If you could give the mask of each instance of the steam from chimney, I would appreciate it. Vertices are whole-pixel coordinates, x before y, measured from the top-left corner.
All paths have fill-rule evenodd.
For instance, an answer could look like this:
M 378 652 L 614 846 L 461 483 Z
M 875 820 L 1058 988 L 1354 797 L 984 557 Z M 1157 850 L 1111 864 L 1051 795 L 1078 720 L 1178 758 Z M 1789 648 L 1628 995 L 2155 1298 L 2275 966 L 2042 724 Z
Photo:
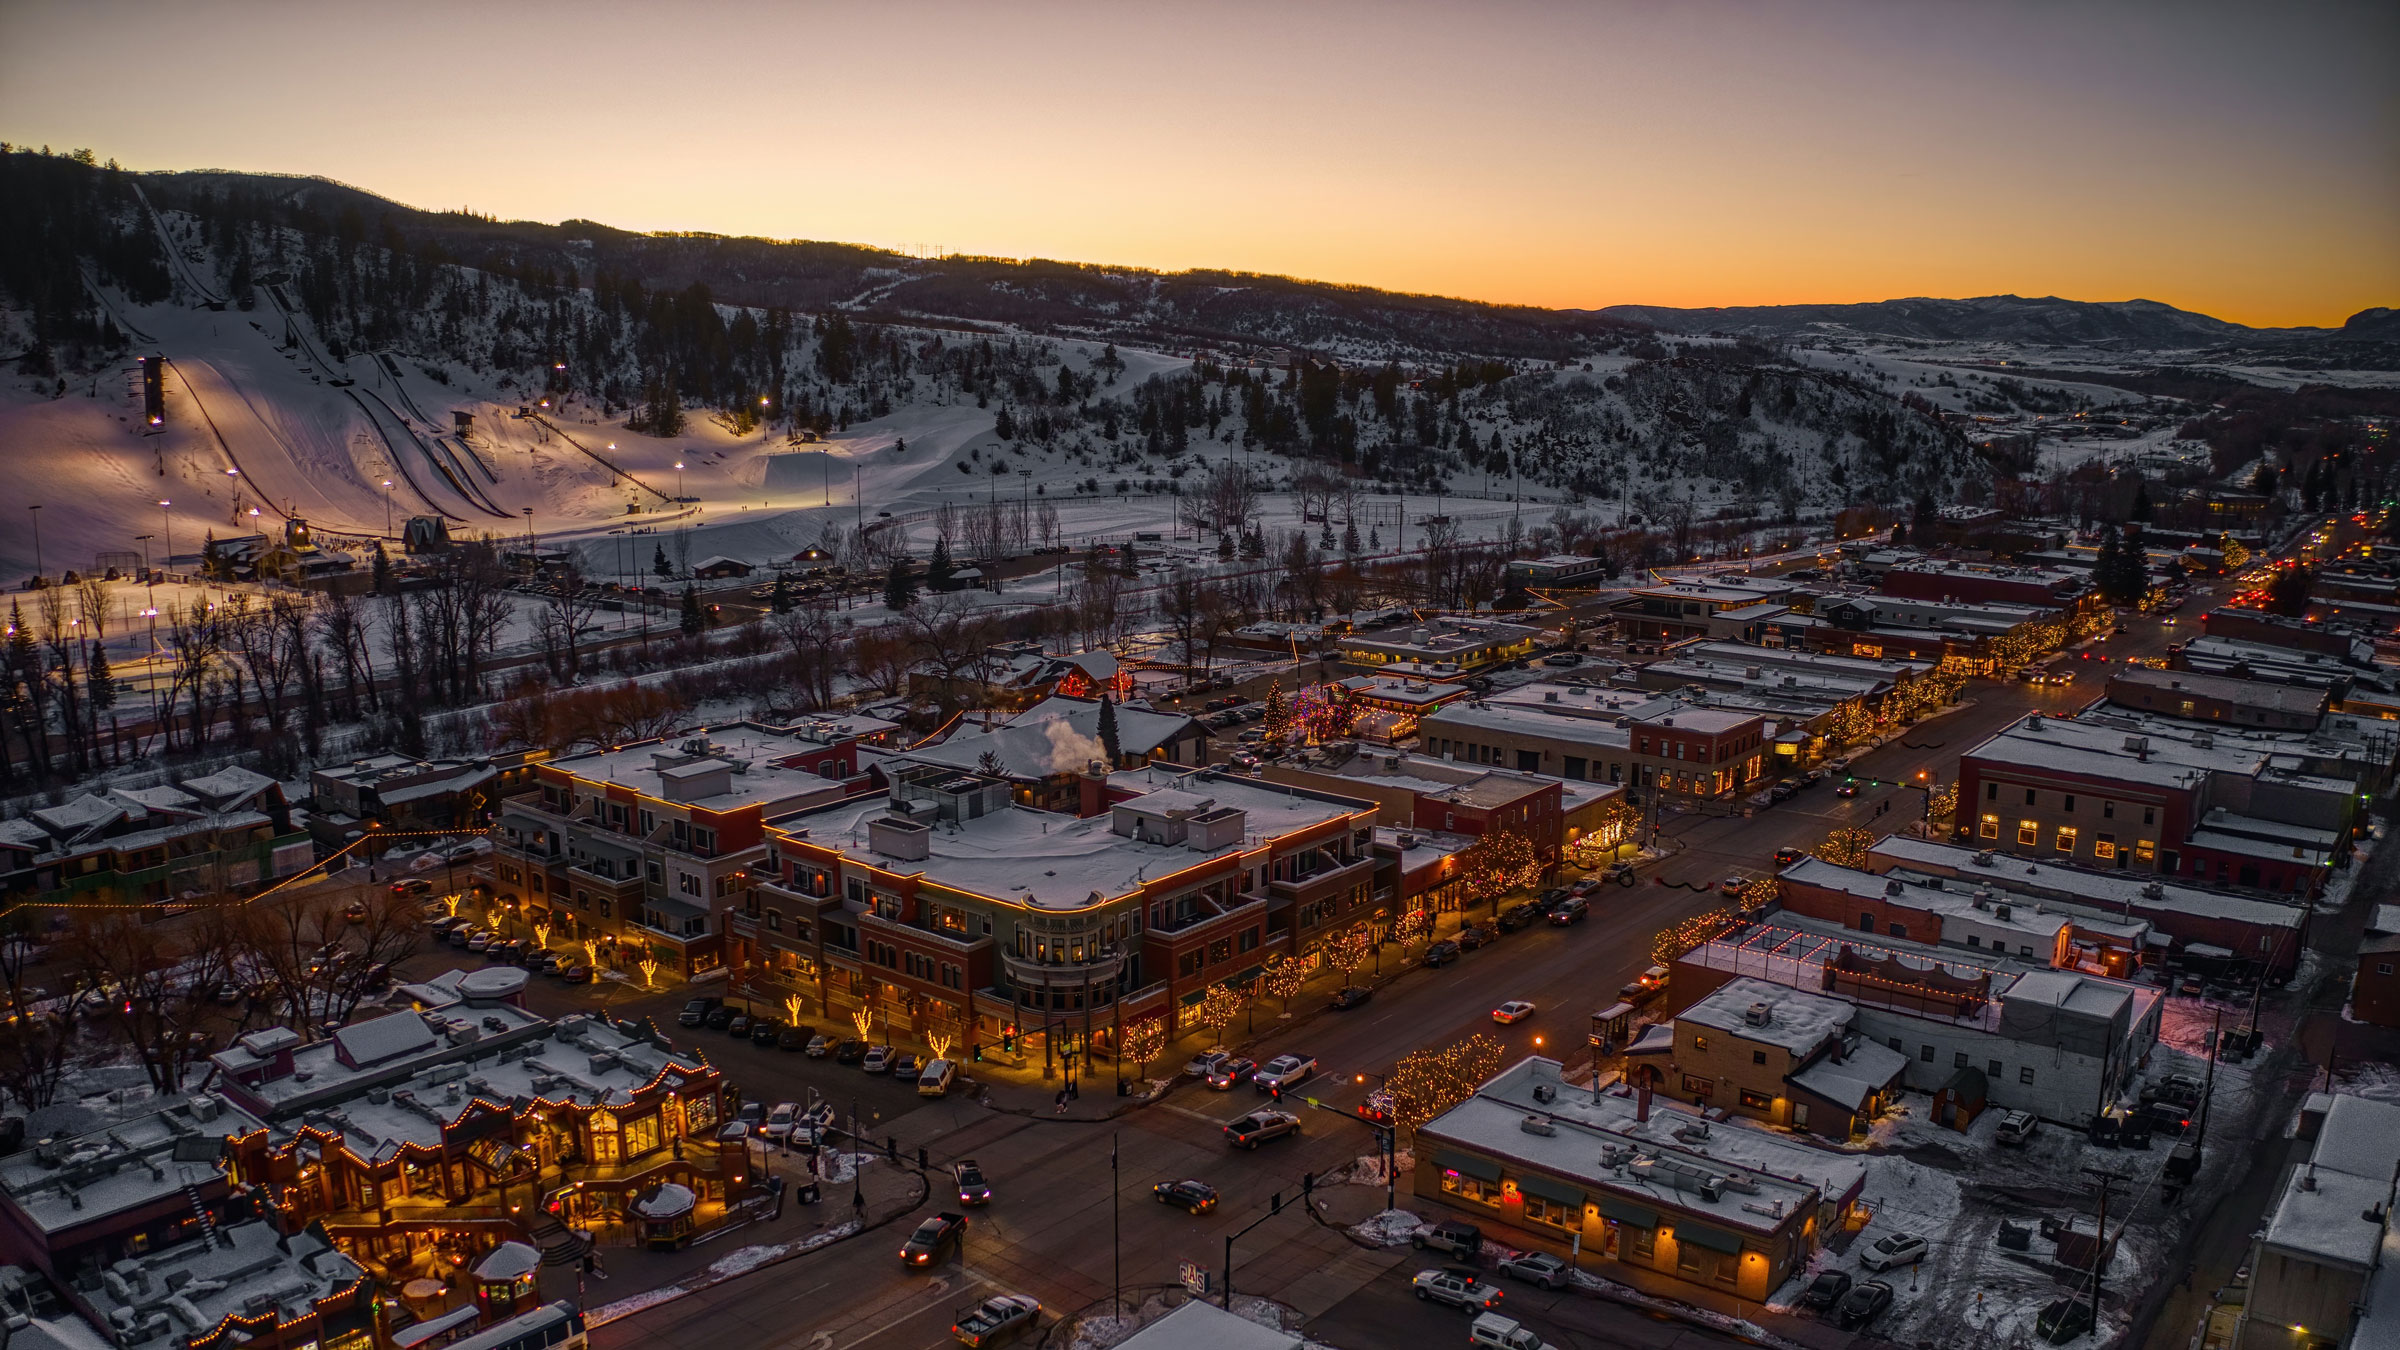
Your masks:
M 1078 773 L 1091 761 L 1106 761 L 1108 757 L 1105 747 L 1097 737 L 1084 735 L 1076 731 L 1068 719 L 1063 716 L 1046 721 L 1044 730 L 1050 745 L 1049 772 L 1053 774 Z

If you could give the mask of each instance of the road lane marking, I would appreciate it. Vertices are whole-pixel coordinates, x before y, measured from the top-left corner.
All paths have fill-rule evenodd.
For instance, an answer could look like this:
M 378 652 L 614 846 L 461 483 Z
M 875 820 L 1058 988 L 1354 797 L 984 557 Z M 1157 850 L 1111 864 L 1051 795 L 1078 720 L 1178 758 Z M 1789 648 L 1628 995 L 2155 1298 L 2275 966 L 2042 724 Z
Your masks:
M 886 1321 L 854 1339 L 842 1343 L 835 1350 L 846 1350 L 867 1343 L 891 1328 L 935 1310 L 935 1305 L 951 1292 L 950 1286 L 938 1285 L 929 1290 L 921 1306 Z M 980 1275 L 962 1272 L 960 1288 L 971 1288 L 984 1285 L 989 1282 Z

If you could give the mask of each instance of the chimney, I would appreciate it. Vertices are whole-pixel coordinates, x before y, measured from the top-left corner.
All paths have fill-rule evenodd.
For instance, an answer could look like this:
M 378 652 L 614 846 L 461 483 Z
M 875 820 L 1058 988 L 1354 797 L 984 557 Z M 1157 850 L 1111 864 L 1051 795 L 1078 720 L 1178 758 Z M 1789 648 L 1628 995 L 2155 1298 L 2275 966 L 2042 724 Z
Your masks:
M 1107 813 L 1110 807 L 1107 788 L 1107 776 L 1105 766 L 1100 760 L 1089 761 L 1078 779 L 1078 800 L 1077 815 L 1082 818 L 1089 818 Z
M 1637 1122 L 1646 1122 L 1649 1118 L 1652 1094 L 1652 1074 L 1642 1073 L 1636 1090 Z

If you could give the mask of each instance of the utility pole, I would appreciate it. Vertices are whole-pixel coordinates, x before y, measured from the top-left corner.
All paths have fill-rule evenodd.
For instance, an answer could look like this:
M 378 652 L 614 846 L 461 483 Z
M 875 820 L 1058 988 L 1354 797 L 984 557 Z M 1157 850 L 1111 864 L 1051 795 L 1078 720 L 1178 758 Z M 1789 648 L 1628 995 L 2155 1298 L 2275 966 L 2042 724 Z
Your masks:
M 2102 1169 L 2088 1167 L 2083 1169 L 2085 1174 L 2098 1179 L 2100 1194 L 2098 1210 L 2098 1226 L 2090 1275 L 2091 1289 L 2090 1315 L 2092 1327 L 2099 1327 L 2100 1296 L 2103 1273 L 2108 1263 L 2107 1224 L 2109 1199 L 2113 1186 L 2127 1181 L 2123 1175 Z
M 1112 1131 L 1111 1160 L 1111 1197 L 1113 1291 L 1112 1296 L 1112 1316 L 1122 1319 L 1121 1231 L 1119 1221 L 1119 1131 Z
M 34 548 L 36 556 L 36 577 L 40 577 L 44 570 L 43 566 L 39 527 L 39 511 L 43 508 L 39 503 L 27 507 L 31 517 Z

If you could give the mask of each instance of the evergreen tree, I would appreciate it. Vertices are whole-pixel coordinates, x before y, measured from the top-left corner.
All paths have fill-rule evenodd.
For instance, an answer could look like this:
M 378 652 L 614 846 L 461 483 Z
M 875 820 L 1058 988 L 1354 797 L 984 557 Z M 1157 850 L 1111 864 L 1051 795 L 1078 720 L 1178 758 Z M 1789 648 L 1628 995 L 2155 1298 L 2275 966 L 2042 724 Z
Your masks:
M 2147 490 L 2147 478 L 2137 481 L 2137 489 L 2129 510 L 2129 516 L 2132 521 L 2147 523 L 2152 519 L 2154 509 Z
M 695 588 L 687 583 L 682 592 L 680 625 L 682 633 L 687 637 L 699 635 L 707 626 L 707 618 L 703 611 Z
M 2276 493 L 2279 483 L 2279 474 L 2270 460 L 2263 458 L 2248 480 L 2248 490 L 2256 495 L 2271 497 Z
M 884 599 L 887 609 L 896 612 L 906 611 L 914 602 L 918 591 L 905 558 L 894 557 L 887 572 Z
M 995 432 L 1003 441 L 1014 441 L 1017 430 L 1015 420 L 1009 407 L 1004 404 L 997 414 L 995 425 Z
M 1121 548 L 1119 560 L 1122 574 L 1130 578 L 1139 576 L 1139 563 L 1135 545 L 1130 541 Z
M 1292 725 L 1292 714 L 1289 704 L 1282 693 L 1279 679 L 1271 684 L 1261 724 L 1268 742 L 1281 742 L 1288 734 Z
M 1220 533 L 1217 544 L 1217 555 L 1221 561 L 1231 561 L 1235 554 L 1235 547 L 1231 533 Z
M 775 580 L 770 600 L 772 613 L 779 615 L 788 613 L 794 607 L 787 576 L 779 573 Z
M 1114 768 L 1121 762 L 1122 750 L 1113 700 L 1104 694 L 1100 714 L 1097 734 L 1107 755 L 1110 768 Z
M 391 562 L 382 542 L 378 540 L 375 544 L 371 564 L 372 589 L 377 595 L 389 595 L 393 588 L 393 572 Z
M 946 537 L 937 536 L 924 578 L 927 588 L 937 592 L 946 591 L 951 588 L 956 570 L 951 557 Z
M 1354 555 L 1360 553 L 1361 541 L 1354 521 L 1346 523 L 1342 539 L 1342 547 L 1345 554 Z
M 656 576 L 662 579 L 667 579 L 673 577 L 673 568 L 665 552 L 662 541 L 654 545 L 653 569 Z
M 2094 588 L 2105 598 L 2115 604 L 2122 550 L 2118 528 L 2112 523 L 2104 527 L 2097 549 L 2092 574 Z
M 1908 544 L 1908 530 L 1906 522 L 1896 522 L 1891 528 L 1889 545 L 1896 548 Z

